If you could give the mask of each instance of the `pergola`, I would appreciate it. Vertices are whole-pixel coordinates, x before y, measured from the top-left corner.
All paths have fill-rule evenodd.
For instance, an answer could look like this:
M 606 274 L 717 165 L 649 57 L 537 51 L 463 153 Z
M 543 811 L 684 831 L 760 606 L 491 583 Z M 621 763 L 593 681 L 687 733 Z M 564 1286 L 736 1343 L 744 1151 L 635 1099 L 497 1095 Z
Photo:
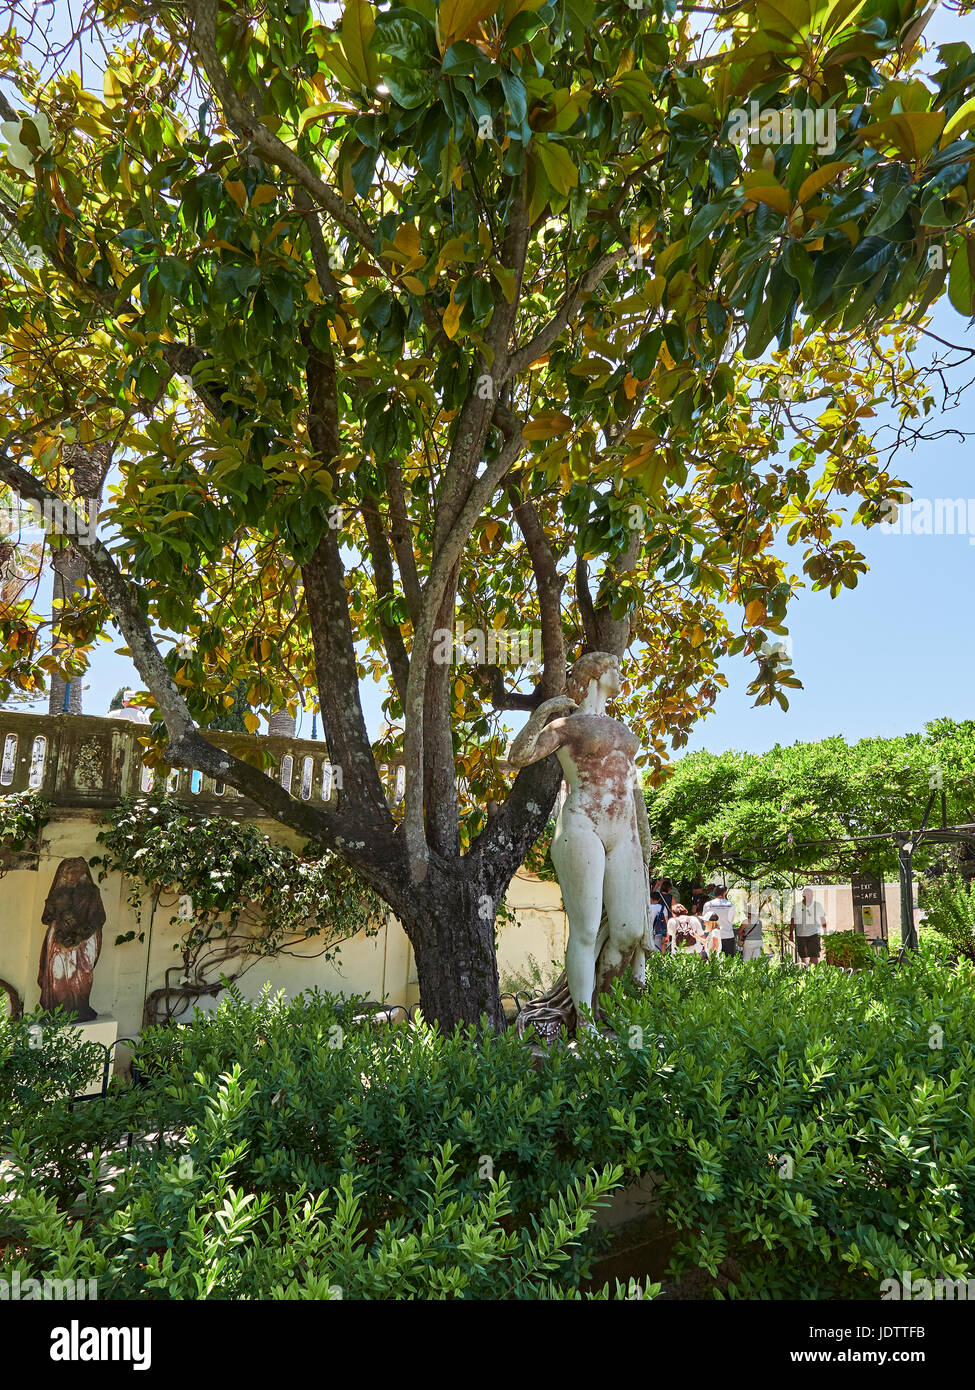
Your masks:
M 787 836 L 793 860 L 793 890 L 797 881 L 794 855 L 801 850 L 827 849 L 866 844 L 894 843 L 897 847 L 900 888 L 900 905 L 902 950 L 917 950 L 918 942 L 913 912 L 913 855 L 921 844 L 967 844 L 975 848 L 975 823 L 947 824 L 946 793 L 941 791 L 941 826 L 929 827 L 928 821 L 938 794 L 937 788 L 931 793 L 918 829 L 910 830 L 895 830 L 867 835 L 818 840 L 794 841 L 792 835 Z M 750 852 L 735 855 L 739 863 L 750 863 L 755 868 L 781 863 L 781 852 L 772 857 L 767 846 L 755 845 L 747 848 L 755 851 L 754 858 Z

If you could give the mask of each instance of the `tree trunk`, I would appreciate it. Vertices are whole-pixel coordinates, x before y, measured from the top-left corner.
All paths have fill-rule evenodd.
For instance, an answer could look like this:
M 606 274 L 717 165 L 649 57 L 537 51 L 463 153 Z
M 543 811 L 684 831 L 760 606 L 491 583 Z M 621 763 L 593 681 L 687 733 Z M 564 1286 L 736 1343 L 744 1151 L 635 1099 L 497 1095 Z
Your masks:
M 448 1031 L 458 1023 L 479 1023 L 486 1014 L 488 1028 L 501 1032 L 507 1024 L 500 996 L 495 941 L 496 902 L 483 883 L 453 875 L 431 865 L 431 872 L 409 902 L 393 904 L 411 942 L 417 965 L 421 1009 L 425 1019 Z

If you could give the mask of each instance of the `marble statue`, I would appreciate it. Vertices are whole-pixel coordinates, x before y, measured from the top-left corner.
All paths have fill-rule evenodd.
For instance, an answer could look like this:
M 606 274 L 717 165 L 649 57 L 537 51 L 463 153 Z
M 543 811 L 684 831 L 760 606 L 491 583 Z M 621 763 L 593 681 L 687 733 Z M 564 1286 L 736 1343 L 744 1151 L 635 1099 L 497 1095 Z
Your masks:
M 553 1037 L 564 1025 L 568 1032 L 593 1028 L 598 1016 L 598 998 L 629 964 L 638 983 L 645 982 L 647 952 L 655 949 L 649 907 L 650 831 L 634 758 L 640 745 L 635 733 L 606 713 L 606 706 L 621 690 L 620 664 L 613 654 L 595 652 L 579 657 L 567 675 L 566 694 L 544 701 L 512 743 L 508 760 L 520 768 L 554 753 L 561 764 L 568 793 L 558 816 L 551 850 L 569 926 L 565 973 L 546 994 L 530 1002 L 518 1017 L 520 1031 L 533 1027 L 543 1037 Z
M 43 909 L 42 922 L 48 929 L 42 945 L 38 980 L 41 990 L 40 1004 L 43 1009 L 52 1011 L 60 1006 L 78 1022 L 86 1022 L 98 1017 L 89 1002 L 94 968 L 101 950 L 102 930 L 106 915 L 100 892 L 93 880 L 85 858 L 79 857 L 61 860 Z

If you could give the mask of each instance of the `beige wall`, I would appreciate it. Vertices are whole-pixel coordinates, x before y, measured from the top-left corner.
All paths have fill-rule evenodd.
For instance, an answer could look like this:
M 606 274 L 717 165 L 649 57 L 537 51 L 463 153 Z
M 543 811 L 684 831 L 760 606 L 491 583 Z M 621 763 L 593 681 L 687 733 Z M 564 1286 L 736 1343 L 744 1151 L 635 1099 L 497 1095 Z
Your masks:
M 821 904 L 826 916 L 828 932 L 854 930 L 856 925 L 854 919 L 851 884 L 822 884 L 814 886 L 815 899 Z M 887 880 L 885 885 L 888 940 L 900 942 L 900 882 Z M 792 895 L 788 892 L 781 893 L 777 891 L 772 904 L 773 910 L 763 910 L 763 920 L 778 921 L 782 912 L 785 923 L 789 920 Z M 747 900 L 747 892 L 743 889 L 731 889 L 728 896 L 738 905 L 739 921 Z M 881 935 L 880 908 L 876 906 L 873 910 L 873 927 L 877 936 Z M 800 893 L 804 885 L 800 882 L 798 888 Z
M 0 880 L 0 975 L 16 987 L 28 1012 L 39 1002 L 38 965 L 45 929 L 40 919 L 59 861 L 76 855 L 89 859 L 100 852 L 95 839 L 101 817 L 90 809 L 58 807 L 43 832 L 36 868 L 11 868 Z M 141 1027 L 145 994 L 164 985 L 166 969 L 179 964 L 180 925 L 169 925 L 174 908 L 157 910 L 150 937 L 145 919 L 141 927 L 127 901 L 129 885 L 116 873 L 99 884 L 107 918 L 90 1001 L 93 1009 L 118 1021 L 120 1038 L 134 1036 Z M 326 962 L 314 954 L 322 947 L 313 939 L 301 948 L 301 955 L 256 960 L 241 978 L 238 984 L 246 997 L 257 997 L 266 983 L 291 995 L 315 986 L 330 992 L 360 993 L 398 1003 L 414 1004 L 418 998 L 415 963 L 406 935 L 394 917 L 375 937 L 361 934 L 342 946 L 338 959 Z M 558 887 L 521 872 L 513 881 L 507 900 L 518 916 L 517 925 L 499 926 L 499 965 L 502 976 L 523 971 L 529 954 L 550 974 L 550 962 L 564 959 L 567 926 Z M 116 936 L 146 929 L 147 939 L 115 945 Z M 279 839 L 295 846 L 298 839 L 281 829 Z M 199 1006 L 209 1011 L 218 1001 L 204 997 Z M 176 982 L 180 976 L 174 970 L 169 981 Z
M 38 965 L 43 936 L 42 911 L 60 860 L 81 855 L 88 860 L 100 851 L 95 838 L 102 818 L 99 808 L 56 807 L 44 831 L 35 867 L 11 867 L 0 880 L 0 974 L 20 992 L 28 1012 L 39 1002 Z M 359 935 L 341 947 L 338 958 L 327 962 L 315 954 L 321 948 L 314 939 L 300 947 L 300 955 L 254 961 L 238 984 L 246 997 L 257 997 L 267 983 L 291 996 L 316 986 L 326 991 L 363 994 L 395 1003 L 414 1004 L 418 999 L 416 968 L 409 942 L 395 918 L 391 918 L 376 936 Z M 180 926 L 168 923 L 174 908 L 158 909 L 150 935 L 146 920 L 140 926 L 128 901 L 128 884 L 116 873 L 99 885 L 107 916 L 101 956 L 95 968 L 91 1004 L 99 1015 L 117 1019 L 120 1037 L 134 1036 L 141 1027 L 145 994 L 164 985 L 167 968 L 179 965 Z M 526 975 L 530 956 L 550 980 L 553 962 L 564 961 L 567 923 L 557 884 L 540 881 L 523 870 L 513 880 L 506 900 L 517 916 L 517 923 L 497 926 L 500 976 Z M 825 906 L 830 931 L 854 927 L 850 885 L 823 885 L 815 891 Z M 899 940 L 899 891 L 897 883 L 887 883 L 888 931 L 891 940 Z M 298 838 L 264 820 L 260 828 L 297 847 Z M 147 939 L 115 945 L 115 937 L 145 929 Z M 210 1011 L 218 1001 L 206 996 L 197 1007 Z M 744 906 L 744 893 L 736 889 L 731 895 Z

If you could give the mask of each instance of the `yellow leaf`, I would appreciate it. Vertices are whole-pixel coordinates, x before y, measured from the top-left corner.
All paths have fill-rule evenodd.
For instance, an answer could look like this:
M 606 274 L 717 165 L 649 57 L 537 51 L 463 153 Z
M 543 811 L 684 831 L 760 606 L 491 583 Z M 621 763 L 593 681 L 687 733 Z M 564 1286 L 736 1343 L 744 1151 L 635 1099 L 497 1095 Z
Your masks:
M 122 88 L 117 74 L 114 69 L 108 68 L 105 73 L 103 81 L 103 90 L 106 107 L 112 108 L 120 104 L 123 97 Z
M 419 254 L 420 248 L 420 232 L 415 223 L 404 223 L 397 230 L 393 244 L 404 259 L 411 259 Z
M 276 198 L 277 194 L 277 189 L 270 185 L 262 184 L 257 187 L 250 201 L 251 207 L 257 207 L 270 202 Z
M 503 11 L 503 19 L 506 29 L 510 24 L 519 13 L 534 11 L 541 8 L 547 0 L 504 0 Z
M 420 279 L 413 275 L 402 275 L 402 281 L 403 285 L 414 294 L 421 296 L 426 293 L 426 287 Z
M 309 125 L 324 119 L 327 115 L 339 112 L 347 112 L 350 108 L 343 104 L 332 102 L 321 103 L 305 109 L 300 115 L 297 126 L 297 132 L 300 136 Z
M 245 187 L 243 183 L 239 181 L 234 180 L 226 182 L 225 187 L 227 192 L 241 211 L 245 210 L 247 202 L 247 196 Z
M 496 262 L 492 267 L 492 274 L 500 286 L 507 302 L 513 303 L 517 286 L 517 279 L 516 272 L 512 269 L 500 266 Z
M 243 717 L 246 730 L 250 733 L 255 733 L 259 727 L 260 722 L 258 716 L 252 712 L 246 712 Z
M 942 148 L 956 139 L 975 123 L 975 97 L 972 97 L 957 110 L 948 121 L 944 129 L 941 141 Z
M 792 201 L 786 189 L 777 185 L 763 184 L 748 189 L 748 198 L 753 201 L 764 203 L 785 216 L 790 210 L 792 206 Z
M 368 0 L 348 0 L 341 22 L 341 43 L 346 58 L 352 71 L 363 87 L 375 87 L 379 80 L 378 62 L 369 46 L 375 27 L 375 14 Z
M 466 242 L 464 238 L 459 236 L 448 239 L 439 252 L 437 267 L 437 276 L 449 264 L 453 262 L 471 262 L 475 257 L 466 250 Z
M 651 498 L 662 489 L 667 474 L 667 459 L 665 454 L 659 454 L 650 465 L 642 473 L 639 480 L 640 486 L 647 497 Z
M 353 91 L 357 90 L 361 84 L 357 76 L 350 67 L 340 45 L 337 41 L 322 44 L 320 55 L 330 71 L 344 87 Z
M 655 268 L 660 275 L 664 276 L 668 268 L 684 251 L 686 239 L 681 238 L 665 247 L 655 260 Z M 661 293 L 663 288 L 661 284 Z
M 436 29 L 440 50 L 443 54 L 451 44 L 468 36 L 474 28 L 499 8 L 500 0 L 443 0 L 438 12 L 436 22 Z
M 943 112 L 904 111 L 896 113 L 881 121 L 863 127 L 856 132 L 858 136 L 881 150 L 892 148 L 907 158 L 917 160 L 928 155 L 945 129 L 945 116 Z
M 450 302 L 443 316 L 442 324 L 444 331 L 452 341 L 455 337 L 459 327 L 463 303 L 455 300 L 452 293 Z
M 766 609 L 764 603 L 760 600 L 756 599 L 749 602 L 745 608 L 745 620 L 749 625 L 756 626 L 762 624 L 766 618 Z
M 541 412 L 523 427 L 523 437 L 528 441 L 536 441 L 550 439 L 571 429 L 573 423 L 570 417 L 561 412 Z
M 800 186 L 797 195 L 797 202 L 803 204 L 817 193 L 841 171 L 850 166 L 842 161 L 833 161 L 816 170 L 805 179 Z

